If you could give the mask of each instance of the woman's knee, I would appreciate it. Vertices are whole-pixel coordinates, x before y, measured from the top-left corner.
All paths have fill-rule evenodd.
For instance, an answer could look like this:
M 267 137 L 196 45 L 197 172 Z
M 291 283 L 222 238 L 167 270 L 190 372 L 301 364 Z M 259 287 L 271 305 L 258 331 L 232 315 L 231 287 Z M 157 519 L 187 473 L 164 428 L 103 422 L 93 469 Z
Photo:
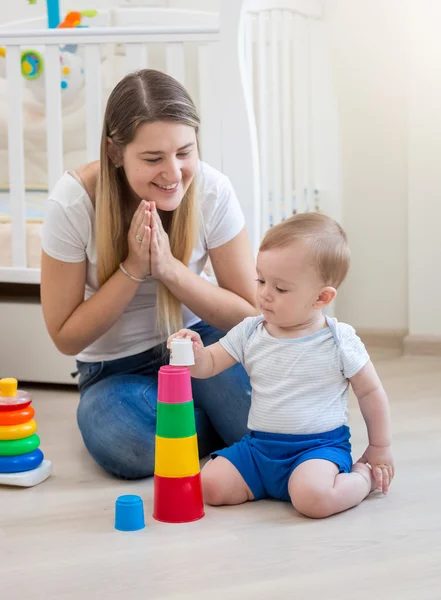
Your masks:
M 82 396 L 77 412 L 77 421 L 86 447 L 93 459 L 109 473 L 125 479 L 135 479 L 151 476 L 154 470 L 154 460 L 156 417 L 156 390 L 153 397 L 149 398 L 149 387 L 143 378 L 137 382 L 119 377 L 105 379 L 87 389 Z

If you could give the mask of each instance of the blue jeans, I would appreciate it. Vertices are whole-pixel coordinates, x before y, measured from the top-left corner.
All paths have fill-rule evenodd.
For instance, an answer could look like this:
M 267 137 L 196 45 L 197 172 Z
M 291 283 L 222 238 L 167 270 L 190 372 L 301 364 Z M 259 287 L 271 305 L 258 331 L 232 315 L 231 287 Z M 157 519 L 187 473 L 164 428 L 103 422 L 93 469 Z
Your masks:
M 142 353 L 116 360 L 93 363 L 78 361 L 80 400 L 77 412 L 77 421 L 86 447 L 93 459 L 108 472 L 124 479 L 135 479 L 151 476 L 154 471 L 154 460 L 158 371 L 162 365 L 168 364 L 169 356 L 164 344 Z M 192 379 L 192 385 L 200 458 L 215 450 L 238 441 L 248 432 L 247 421 L 251 398 L 251 389 L 248 375 L 242 366 L 238 364 L 210 379 Z M 224 334 L 201 321 L 191 328 L 199 333 L 205 346 L 216 343 Z

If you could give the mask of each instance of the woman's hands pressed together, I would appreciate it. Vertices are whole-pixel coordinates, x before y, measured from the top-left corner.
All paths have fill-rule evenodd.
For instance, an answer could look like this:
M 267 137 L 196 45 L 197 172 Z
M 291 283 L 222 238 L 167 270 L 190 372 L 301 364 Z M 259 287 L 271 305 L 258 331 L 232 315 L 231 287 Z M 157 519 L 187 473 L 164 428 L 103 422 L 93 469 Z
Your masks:
M 156 279 L 165 281 L 172 271 L 175 260 L 171 252 L 168 234 L 164 229 L 161 219 L 157 211 L 155 203 L 142 200 L 133 216 L 128 234 L 128 255 L 125 261 L 125 267 L 130 274 L 141 279 L 151 276 Z
M 173 271 L 174 264 L 176 260 L 173 256 L 170 246 L 169 238 L 167 233 L 164 229 L 161 219 L 157 211 L 155 203 L 152 201 L 151 206 L 152 210 L 151 215 L 152 222 L 151 247 L 151 252 L 150 256 L 151 264 L 151 273 L 153 278 L 165 281 Z
M 125 261 L 125 267 L 130 274 L 141 279 L 145 278 L 151 274 L 151 226 L 152 216 L 149 202 L 142 200 L 133 216 L 128 234 L 128 255 Z

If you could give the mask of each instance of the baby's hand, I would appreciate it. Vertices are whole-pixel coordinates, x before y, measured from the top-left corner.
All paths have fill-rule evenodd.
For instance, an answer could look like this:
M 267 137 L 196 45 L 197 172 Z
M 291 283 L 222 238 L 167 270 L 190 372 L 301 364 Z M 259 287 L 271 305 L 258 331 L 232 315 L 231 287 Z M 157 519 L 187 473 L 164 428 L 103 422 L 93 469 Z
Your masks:
M 377 489 L 386 494 L 391 483 L 395 473 L 394 460 L 390 446 L 377 446 L 369 445 L 363 455 L 357 462 L 369 463 L 377 485 Z
M 195 332 L 188 329 L 182 329 L 169 337 L 167 341 L 167 348 L 170 349 L 171 341 L 175 338 L 188 339 L 192 339 L 192 344 L 193 350 L 195 357 L 195 361 L 199 355 L 200 355 L 204 348 L 202 340 L 199 334 Z

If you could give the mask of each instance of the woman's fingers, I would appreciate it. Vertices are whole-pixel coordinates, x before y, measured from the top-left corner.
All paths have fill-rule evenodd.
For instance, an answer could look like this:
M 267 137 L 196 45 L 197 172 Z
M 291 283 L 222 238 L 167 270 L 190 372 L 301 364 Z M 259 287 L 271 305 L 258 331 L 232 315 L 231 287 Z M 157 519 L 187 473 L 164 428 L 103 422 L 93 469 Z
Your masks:
M 136 223 L 136 227 L 133 232 L 130 232 L 130 235 L 133 236 L 138 244 L 141 244 L 145 236 L 146 227 L 150 227 L 151 219 L 152 219 L 150 210 L 146 210 L 140 213 L 137 218 Z M 149 237 L 149 244 L 150 242 L 150 235 Z
M 148 215 L 144 214 L 138 226 L 138 227 L 135 231 L 135 238 L 137 243 L 140 244 L 142 243 L 145 233 L 145 228 L 147 224 L 147 216 Z
M 151 233 L 151 243 L 152 247 L 155 251 L 159 252 L 159 237 L 158 226 L 153 217 L 150 219 L 152 220 Z
M 159 232 L 161 232 L 162 233 L 164 231 L 162 222 L 156 207 L 156 204 L 153 202 L 151 203 L 152 207 L 152 214 L 156 224 L 157 224 Z
M 150 251 L 150 242 L 151 230 L 149 226 L 145 226 L 144 228 L 144 232 L 141 244 L 140 243 L 141 248 L 140 249 L 142 254 L 147 253 L 147 255 Z
M 131 229 L 131 231 L 136 233 L 143 218 L 146 209 L 147 203 L 143 200 L 142 200 L 139 205 L 132 218 L 130 227 L 129 232 Z
M 135 236 L 139 236 L 143 226 L 145 222 L 145 218 L 146 216 L 145 211 L 142 211 L 137 217 L 135 221 L 133 221 L 131 226 L 129 230 L 130 241 L 134 241 Z M 141 232 L 141 236 L 142 238 L 142 234 Z

